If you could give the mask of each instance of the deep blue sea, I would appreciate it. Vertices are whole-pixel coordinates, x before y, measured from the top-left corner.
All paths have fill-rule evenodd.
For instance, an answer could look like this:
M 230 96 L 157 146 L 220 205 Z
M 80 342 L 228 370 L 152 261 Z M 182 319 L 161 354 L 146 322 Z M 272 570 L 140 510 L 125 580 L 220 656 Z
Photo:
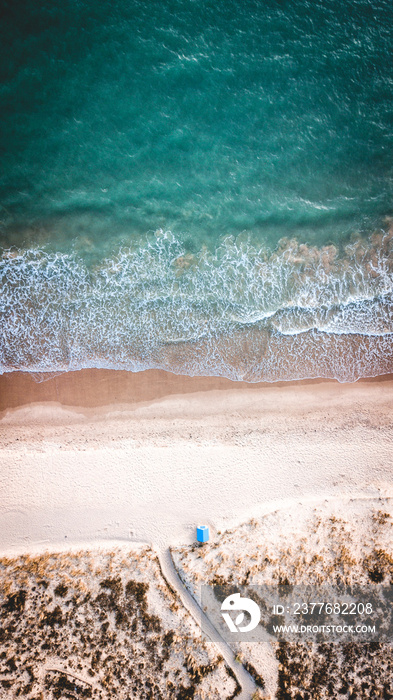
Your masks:
M 250 382 L 333 376 L 343 382 L 393 371 L 393 5 L 391 0 L 121 0 L 0 1 L 0 285 L 0 372 L 19 370 L 45 374 L 94 366 L 139 371 L 154 367 L 191 375 L 217 375 Z

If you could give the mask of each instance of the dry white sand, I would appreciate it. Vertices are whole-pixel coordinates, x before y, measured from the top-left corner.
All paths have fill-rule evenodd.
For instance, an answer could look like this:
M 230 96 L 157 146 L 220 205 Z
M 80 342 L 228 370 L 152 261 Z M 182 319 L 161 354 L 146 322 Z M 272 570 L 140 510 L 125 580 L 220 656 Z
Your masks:
M 95 408 L 87 400 L 85 406 L 66 406 L 50 401 L 4 410 L 0 423 L 0 550 L 15 553 L 35 547 L 54 547 L 106 539 L 147 542 L 159 547 L 192 542 L 195 538 L 195 526 L 201 523 L 210 525 L 213 539 L 216 532 L 287 503 L 301 503 L 309 499 L 343 495 L 379 497 L 392 494 L 392 380 L 342 385 L 332 382 L 301 383 L 232 389 L 229 382 L 221 389 L 206 390 L 202 391 L 144 399 L 143 391 L 136 402 Z

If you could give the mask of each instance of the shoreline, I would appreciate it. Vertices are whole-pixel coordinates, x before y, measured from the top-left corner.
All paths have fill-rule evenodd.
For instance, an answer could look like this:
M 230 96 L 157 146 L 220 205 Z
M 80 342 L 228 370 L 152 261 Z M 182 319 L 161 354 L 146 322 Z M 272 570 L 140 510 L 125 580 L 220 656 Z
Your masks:
M 66 372 L 47 378 L 39 382 L 35 381 L 33 373 L 16 371 L 0 375 L 0 419 L 7 411 L 29 405 L 52 402 L 63 406 L 96 409 L 108 406 L 129 406 L 144 403 L 154 402 L 169 396 L 194 394 L 209 391 L 232 392 L 251 391 L 249 392 L 267 391 L 325 385 L 340 387 L 345 391 L 350 387 L 357 387 L 367 384 L 379 384 L 393 381 L 393 374 L 381 375 L 369 378 L 363 378 L 351 383 L 341 383 L 334 379 L 320 378 L 285 381 L 251 383 L 243 381 L 233 381 L 226 378 L 210 376 L 203 377 L 199 376 L 193 377 L 175 374 L 162 370 L 151 369 L 135 373 L 123 370 L 83 369 L 78 371 Z

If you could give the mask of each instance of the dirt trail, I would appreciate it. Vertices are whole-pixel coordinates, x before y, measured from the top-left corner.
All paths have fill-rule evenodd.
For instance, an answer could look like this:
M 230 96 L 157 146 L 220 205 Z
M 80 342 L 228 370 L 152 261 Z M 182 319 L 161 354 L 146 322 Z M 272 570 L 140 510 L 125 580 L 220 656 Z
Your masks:
M 234 653 L 226 642 L 219 636 L 211 623 L 191 594 L 183 584 L 176 570 L 171 557 L 170 550 L 168 548 L 157 550 L 157 553 L 163 575 L 172 588 L 176 591 L 183 605 L 199 626 L 203 618 L 204 629 L 211 639 L 228 666 L 232 669 L 242 689 L 241 693 L 237 696 L 237 700 L 251 700 L 252 696 L 255 692 L 257 688 L 252 678 L 240 663 L 236 662 Z

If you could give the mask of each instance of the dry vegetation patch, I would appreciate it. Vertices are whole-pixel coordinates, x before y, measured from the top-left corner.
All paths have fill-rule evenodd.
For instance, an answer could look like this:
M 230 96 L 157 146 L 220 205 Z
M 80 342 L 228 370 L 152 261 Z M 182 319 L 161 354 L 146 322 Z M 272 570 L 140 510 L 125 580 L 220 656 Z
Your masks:
M 170 697 L 179 700 L 235 697 L 237 684 L 222 659 L 211 645 L 205 644 L 200 636 L 199 629 L 163 579 L 156 556 L 149 548 L 136 550 L 86 551 L 0 559 L 0 698 L 24 697 L 31 700 L 77 699 L 88 698 L 105 700 L 111 698 L 165 700 Z
M 253 519 L 217 537 L 216 541 L 205 544 L 172 548 L 172 557 L 183 582 L 196 598 L 200 601 L 200 585 L 207 584 L 223 586 L 232 592 L 236 585 L 311 585 L 317 586 L 333 585 L 372 587 L 381 583 L 387 586 L 393 585 L 393 505 L 390 499 L 336 500 L 318 504 L 298 503 L 290 509 L 271 513 L 259 519 Z M 377 642 L 359 643 L 354 641 L 317 643 L 311 640 L 295 642 L 271 642 L 271 648 L 274 652 L 278 679 L 274 694 L 278 700 L 321 700 L 326 698 L 359 699 L 369 700 L 393 698 L 393 646 Z M 263 644 L 239 643 L 234 645 L 235 651 L 254 677 L 262 679 L 266 670 L 266 651 Z

